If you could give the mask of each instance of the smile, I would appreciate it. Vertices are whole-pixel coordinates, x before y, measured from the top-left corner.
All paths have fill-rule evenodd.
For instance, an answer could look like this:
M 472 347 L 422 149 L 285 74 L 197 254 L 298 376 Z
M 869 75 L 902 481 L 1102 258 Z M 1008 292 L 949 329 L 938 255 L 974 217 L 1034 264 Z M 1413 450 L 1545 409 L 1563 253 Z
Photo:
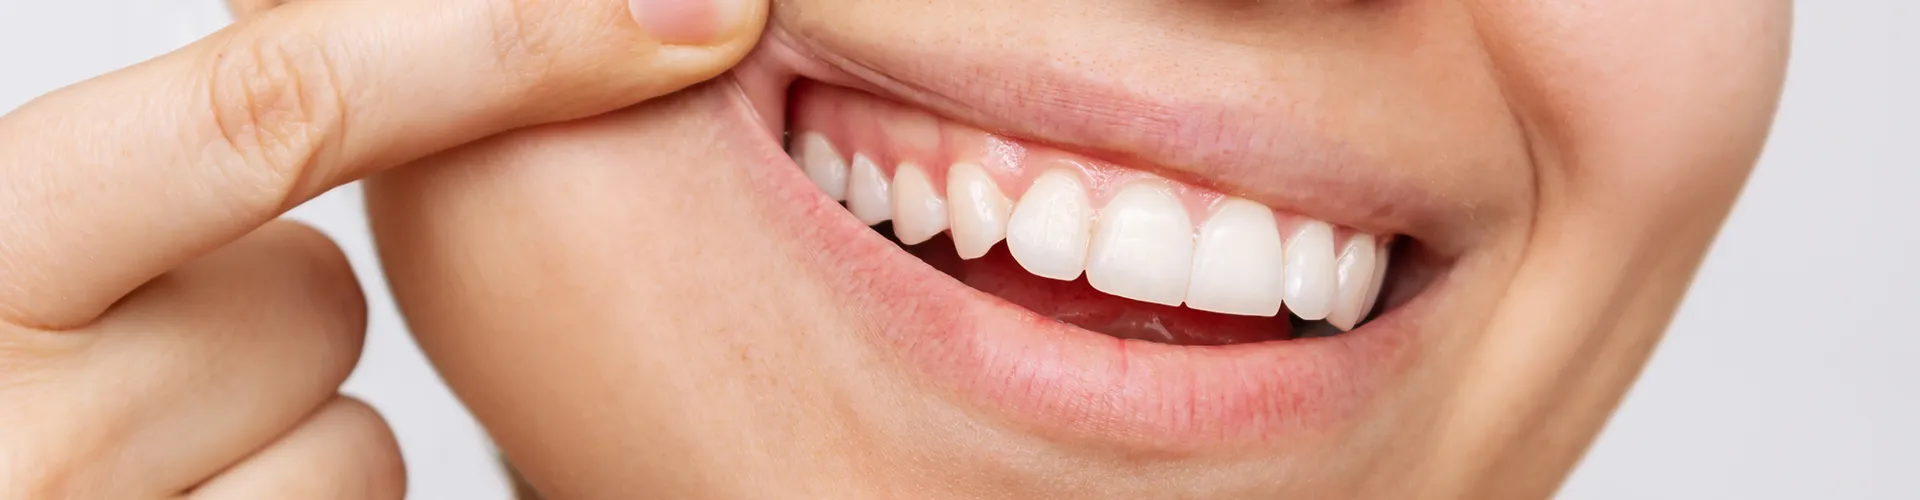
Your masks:
M 1414 360 L 1428 293 L 1449 267 L 1449 256 L 1432 242 L 1449 241 L 1430 221 L 1457 215 L 1418 202 L 1438 198 L 1397 181 L 1376 186 L 1325 181 L 1322 172 L 1280 168 L 1308 188 L 1297 194 L 1208 166 L 1172 166 L 1144 161 L 1154 149 L 1116 149 L 1020 134 L 1021 126 L 981 125 L 914 103 L 914 96 L 888 90 L 885 79 L 856 76 L 801 44 L 773 35 L 734 75 L 744 97 L 740 111 L 770 132 L 757 147 L 785 152 L 768 156 L 764 180 L 795 215 L 794 236 L 818 242 L 822 267 L 839 271 L 826 278 L 852 300 L 868 303 L 874 331 L 861 333 L 881 355 L 972 413 L 1049 438 L 1164 451 L 1259 445 L 1266 441 L 1327 434 L 1395 382 Z M 1056 137 L 1125 126 L 1083 119 L 1077 129 L 1050 123 Z M 1349 199 L 1315 210 L 1305 204 L 1346 193 Z M 1315 158 L 1340 157 L 1333 145 Z M 1379 172 L 1358 172 L 1353 179 L 1378 178 Z
M 846 201 L 850 213 L 868 226 L 890 221 L 893 235 L 903 245 L 920 245 L 946 232 L 955 257 L 980 260 L 1002 243 L 1018 267 L 1039 278 L 1087 284 L 1095 291 L 1144 303 L 1111 305 L 1061 286 L 1024 286 L 993 259 L 974 264 L 927 257 L 947 255 L 946 249 L 914 252 L 964 282 L 1052 318 L 1118 337 L 1188 345 L 1290 338 L 1287 322 L 1238 321 L 1192 322 L 1194 316 L 1145 307 L 1149 303 L 1238 316 L 1275 317 L 1284 303 L 1293 316 L 1350 331 L 1371 309 L 1387 266 L 1384 238 L 1273 210 L 1254 202 L 1048 148 L 999 137 L 852 91 L 819 85 L 803 85 L 793 95 L 790 151 L 809 177 L 828 197 Z

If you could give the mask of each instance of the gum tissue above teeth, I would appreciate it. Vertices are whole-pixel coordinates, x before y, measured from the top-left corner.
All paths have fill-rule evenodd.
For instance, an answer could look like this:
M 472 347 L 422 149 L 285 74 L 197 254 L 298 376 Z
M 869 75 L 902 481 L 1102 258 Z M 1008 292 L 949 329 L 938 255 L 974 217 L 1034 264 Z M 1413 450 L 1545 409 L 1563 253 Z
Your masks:
M 1084 274 L 1095 290 L 1130 299 L 1234 315 L 1277 316 L 1283 308 L 1305 320 L 1325 320 L 1341 330 L 1353 329 L 1376 303 L 1388 260 L 1384 237 L 1338 229 L 1324 222 L 1274 212 L 1264 205 L 1054 151 L 1025 150 L 1010 156 L 1006 151 L 1008 141 L 871 98 L 851 98 L 826 106 L 808 106 L 809 100 L 796 100 L 794 157 L 809 178 L 831 199 L 844 199 L 851 213 L 868 226 L 892 219 L 896 236 L 905 244 L 919 244 L 944 231 L 950 234 L 960 258 L 979 258 L 1003 240 L 1016 261 L 1032 275 L 1072 281 Z M 848 125 L 857 121 L 871 122 L 863 129 Z

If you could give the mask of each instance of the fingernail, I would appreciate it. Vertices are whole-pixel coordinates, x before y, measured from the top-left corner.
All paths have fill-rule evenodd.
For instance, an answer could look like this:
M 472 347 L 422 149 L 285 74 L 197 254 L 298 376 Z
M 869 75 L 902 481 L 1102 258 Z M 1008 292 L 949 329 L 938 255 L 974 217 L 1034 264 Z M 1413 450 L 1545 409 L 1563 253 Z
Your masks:
M 631 15 L 655 40 L 668 45 L 706 45 L 720 40 L 737 26 L 747 15 L 748 0 L 629 0 Z

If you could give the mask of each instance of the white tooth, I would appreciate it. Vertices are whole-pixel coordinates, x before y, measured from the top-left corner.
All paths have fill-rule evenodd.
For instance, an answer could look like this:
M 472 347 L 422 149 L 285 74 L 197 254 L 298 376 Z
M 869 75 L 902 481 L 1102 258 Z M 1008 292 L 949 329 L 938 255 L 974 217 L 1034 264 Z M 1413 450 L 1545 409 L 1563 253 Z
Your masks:
M 1030 186 L 1011 213 L 1007 227 L 1007 241 L 1010 253 L 1028 272 L 1043 277 L 1069 281 L 1078 278 L 1086 261 L 1093 215 L 1085 190 L 1075 174 L 1063 169 L 1044 173 Z
M 898 240 L 907 245 L 919 244 L 946 230 L 948 223 L 948 211 L 945 201 L 935 190 L 927 173 L 917 165 L 910 163 L 902 163 L 897 166 L 892 186 L 894 223 L 893 228 Z
M 794 155 L 796 160 L 803 168 L 809 179 L 835 201 L 846 201 L 849 169 L 848 164 L 824 135 L 819 133 L 810 132 L 802 134 Z
M 1095 289 L 1114 295 L 1141 301 L 1173 306 L 1179 305 L 1185 298 L 1193 263 L 1194 239 L 1191 221 L 1182 203 L 1163 181 L 1139 181 L 1126 186 L 1109 201 L 1101 211 L 1097 220 L 1086 266 L 1088 282 Z
M 1318 320 L 1326 318 L 1331 311 L 1337 285 L 1334 265 L 1333 230 L 1326 222 L 1308 221 L 1299 227 L 1285 245 L 1285 304 L 1293 314 L 1304 320 Z
M 848 193 L 848 210 L 865 225 L 875 225 L 892 218 L 890 188 L 889 181 L 874 162 L 862 154 L 856 153 L 853 158 Z
M 1391 237 L 1378 239 L 1375 253 L 1376 263 L 1373 269 L 1373 275 L 1370 280 L 1360 314 L 1362 319 L 1373 310 L 1379 298 L 1390 259 L 1390 247 Z
M 997 243 L 1006 237 L 1008 220 L 1012 205 L 1011 201 L 1000 191 L 991 177 L 978 164 L 964 163 L 954 163 L 949 170 L 947 182 L 947 196 L 950 201 L 952 235 L 958 256 L 964 259 L 972 259 L 982 257 Z
M 1267 207 L 1244 199 L 1228 198 L 1222 202 L 1201 230 L 1194 252 L 1191 281 L 1186 294 L 1186 305 L 1194 309 L 1229 314 L 1261 316 L 1276 316 L 1283 301 L 1284 257 L 1282 242 L 1271 211 Z
M 1366 234 L 1357 234 L 1349 239 L 1336 262 L 1336 273 L 1337 291 L 1331 312 L 1327 317 L 1328 323 L 1343 331 L 1351 330 L 1361 319 L 1377 261 L 1375 238 Z

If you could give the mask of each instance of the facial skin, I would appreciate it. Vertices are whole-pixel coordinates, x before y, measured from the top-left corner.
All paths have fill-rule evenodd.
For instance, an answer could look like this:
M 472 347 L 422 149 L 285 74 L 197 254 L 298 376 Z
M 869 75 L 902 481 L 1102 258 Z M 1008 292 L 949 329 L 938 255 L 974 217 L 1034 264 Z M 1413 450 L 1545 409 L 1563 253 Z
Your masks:
M 1755 160 L 1770 123 L 1784 68 L 1790 5 L 1786 1 L 1446 2 L 933 2 L 800 0 L 776 3 L 770 33 L 738 75 L 615 115 L 526 131 L 429 159 L 369 183 L 370 209 L 392 287 L 422 347 L 528 480 L 552 498 L 1544 498 L 1552 494 L 1641 368 Z M 1348 409 L 1242 439 L 1186 439 L 1146 424 L 1063 422 L 984 404 L 924 360 L 889 343 L 918 314 L 937 316 L 956 286 L 928 285 L 938 275 L 856 223 L 807 183 L 773 138 L 784 112 L 779 87 L 795 76 L 867 90 L 944 117 L 1021 138 L 1069 145 L 1342 225 L 1403 235 L 1417 242 L 1439 277 L 1390 301 L 1371 337 L 1405 344 Z M 1303 161 L 1296 149 L 1194 140 L 1175 147 L 1138 146 L 1119 134 L 1079 134 L 1072 111 L 1190 118 L 1253 138 L 1309 136 L 1341 144 L 1369 162 L 1343 170 Z M 1367 194 L 1365 184 L 1417 186 L 1418 198 Z M 1127 107 L 1112 96 L 1148 96 L 1181 107 Z M 1074 106 L 1023 106 L 1006 101 L 1039 94 Z M 1012 324 L 995 309 L 978 320 L 984 330 Z M 913 294 L 942 289 L 939 301 Z

